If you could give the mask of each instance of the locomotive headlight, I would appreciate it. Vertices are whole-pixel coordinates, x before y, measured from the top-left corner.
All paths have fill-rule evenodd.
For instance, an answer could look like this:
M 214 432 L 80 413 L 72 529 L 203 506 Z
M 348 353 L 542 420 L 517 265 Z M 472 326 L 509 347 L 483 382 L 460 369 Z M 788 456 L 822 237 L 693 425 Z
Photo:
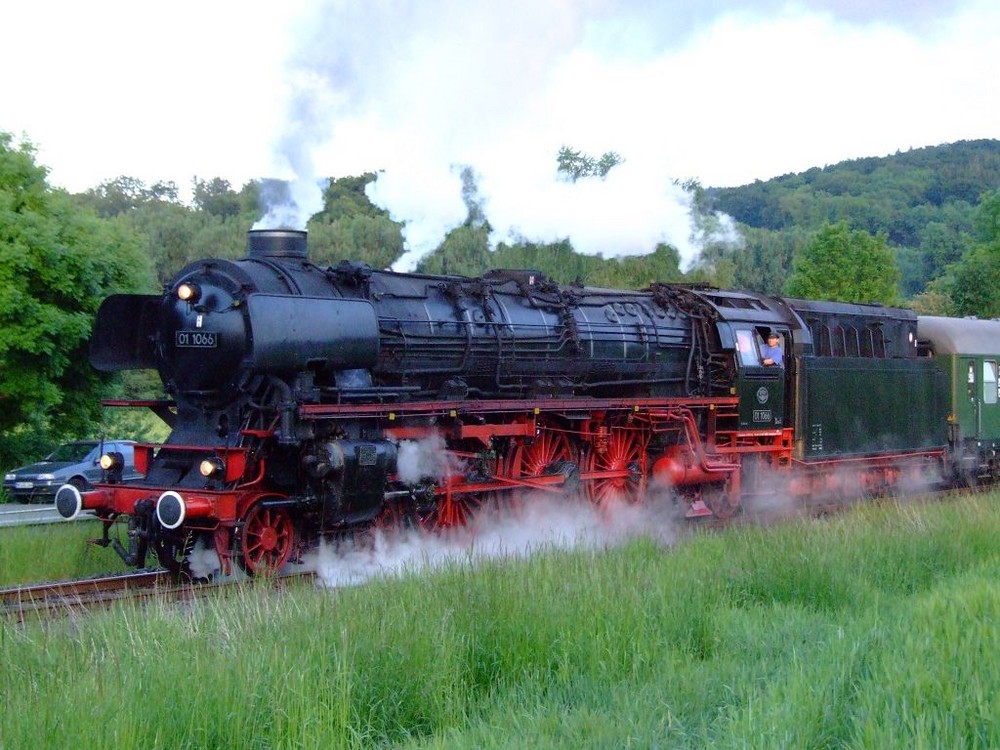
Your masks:
M 182 301 L 193 303 L 197 302 L 201 296 L 201 290 L 198 284 L 191 282 L 187 282 L 180 285 L 177 289 L 177 297 Z
M 114 451 L 102 455 L 99 462 L 102 469 L 106 471 L 121 469 L 124 465 L 124 456 L 120 452 Z
M 200 473 L 205 477 L 219 476 L 225 474 L 225 462 L 220 458 L 215 457 L 206 459 L 201 462 L 199 468 Z

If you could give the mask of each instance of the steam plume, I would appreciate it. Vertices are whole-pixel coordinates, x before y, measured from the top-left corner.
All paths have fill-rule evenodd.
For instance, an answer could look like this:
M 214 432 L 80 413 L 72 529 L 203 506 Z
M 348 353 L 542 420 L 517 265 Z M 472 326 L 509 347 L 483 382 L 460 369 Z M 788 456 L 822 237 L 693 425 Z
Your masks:
M 373 578 L 429 569 L 459 562 L 527 557 L 540 551 L 554 549 L 601 549 L 615 546 L 639 537 L 651 538 L 664 545 L 672 545 L 677 539 L 676 512 L 668 496 L 664 495 L 641 506 L 627 505 L 601 511 L 582 498 L 545 495 L 528 496 L 519 512 L 508 510 L 482 514 L 475 519 L 473 528 L 456 530 L 440 535 L 409 529 L 396 532 L 376 532 L 369 542 L 336 547 L 325 544 L 305 559 L 306 568 L 315 570 L 321 583 L 327 586 L 356 585 Z
M 570 4 L 548 0 L 515 0 L 501 5 L 439 0 L 426 3 L 357 3 L 317 2 L 306 19 L 289 65 L 288 132 L 279 145 L 283 163 L 309 190 L 318 191 L 312 165 L 320 162 L 332 177 L 379 170 L 379 178 L 369 186 L 369 197 L 403 224 L 408 251 L 393 268 L 408 271 L 469 215 L 463 181 L 473 169 L 482 199 L 481 208 L 494 231 L 491 241 L 559 241 L 568 238 L 579 252 L 614 257 L 651 253 L 660 242 L 674 245 L 687 265 L 696 257 L 701 241 L 689 194 L 677 185 L 676 169 L 664 147 L 669 141 L 669 121 L 659 103 L 664 92 L 648 91 L 638 97 L 634 80 L 656 80 L 664 75 L 644 61 L 618 59 L 609 67 L 595 56 L 595 45 L 604 52 L 608 40 L 594 31 L 612 12 L 601 0 Z M 626 160 L 603 179 L 565 183 L 556 173 L 556 154 L 567 143 L 587 153 L 619 152 Z M 299 220 L 304 226 L 304 201 L 299 198 Z

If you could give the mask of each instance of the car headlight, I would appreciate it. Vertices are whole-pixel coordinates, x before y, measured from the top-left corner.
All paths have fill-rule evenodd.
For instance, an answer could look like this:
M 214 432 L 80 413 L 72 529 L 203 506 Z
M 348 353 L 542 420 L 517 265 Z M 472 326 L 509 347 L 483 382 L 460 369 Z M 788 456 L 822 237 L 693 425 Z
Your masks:
M 9 473 L 4 476 L 4 481 L 15 481 L 16 479 L 16 475 L 12 473 Z
M 40 481 L 52 481 L 56 479 L 55 475 L 50 473 L 46 473 L 44 474 L 40 474 L 35 478 Z

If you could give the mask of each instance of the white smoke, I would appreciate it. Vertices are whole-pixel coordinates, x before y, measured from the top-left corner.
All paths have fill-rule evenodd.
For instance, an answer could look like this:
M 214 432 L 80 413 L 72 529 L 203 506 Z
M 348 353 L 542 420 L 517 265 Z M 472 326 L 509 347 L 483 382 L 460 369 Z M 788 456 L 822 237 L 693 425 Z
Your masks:
M 442 480 L 451 474 L 460 472 L 462 468 L 460 460 L 447 450 L 443 437 L 433 432 L 429 437 L 419 440 L 404 440 L 399 443 L 397 461 L 397 475 L 402 484 L 415 485 L 425 479 Z
M 213 577 L 222 570 L 220 559 L 215 549 L 207 544 L 199 537 L 187 558 L 187 562 L 192 579 L 208 579 Z
M 493 230 L 490 241 L 511 243 L 523 240 L 542 243 L 570 240 L 578 253 L 618 258 L 652 253 L 661 242 L 676 247 L 685 265 L 690 265 L 706 242 L 716 240 L 739 241 L 734 222 L 718 214 L 718 225 L 729 230 L 720 236 L 706 236 L 696 214 L 691 193 L 669 178 L 665 171 L 630 159 L 612 169 L 605 179 L 585 178 L 573 183 L 560 178 L 556 171 L 554 152 L 547 157 L 539 153 L 537 164 L 496 164 L 481 176 L 478 186 L 484 196 L 483 210 Z M 423 191 L 406 173 L 385 174 L 369 187 L 369 197 L 377 204 L 388 206 L 395 216 L 406 221 L 407 252 L 392 266 L 395 271 L 410 271 L 443 240 L 445 233 L 466 218 L 466 207 L 461 199 L 457 169 L 438 175 L 436 181 L 424 180 Z M 446 198 L 435 203 L 428 195 Z M 438 188 L 428 192 L 428 183 Z
M 477 172 L 494 243 L 512 237 L 541 241 L 568 238 L 580 252 L 617 256 L 652 252 L 659 241 L 675 245 L 688 267 L 705 238 L 692 224 L 690 195 L 676 188 L 674 180 L 696 179 L 706 186 L 735 185 L 848 159 L 989 134 L 997 116 L 991 97 L 963 98 L 967 89 L 983 89 L 984 83 L 961 72 L 990 70 L 998 13 L 986 0 L 899 3 L 846 3 L 841 0 L 660 2 L 641 0 L 509 0 L 501 4 L 443 0 L 364 2 L 302 0 L 308 6 L 299 21 L 282 76 L 286 89 L 274 106 L 284 112 L 275 176 L 298 180 L 318 195 L 316 178 L 379 173 L 369 196 L 405 224 L 407 254 L 395 267 L 409 269 L 466 217 L 457 170 L 469 165 Z M 626 160 L 603 181 L 584 180 L 570 186 L 555 179 L 556 153 L 564 145 L 595 157 L 614 150 Z M 856 107 L 830 108 L 830 92 L 849 86 Z M 939 101 L 930 118 L 924 92 L 932 90 Z M 879 128 L 856 111 L 879 112 Z M 298 224 L 304 224 L 308 204 L 300 199 Z
M 554 0 L 514 0 L 499 5 L 437 0 L 430 2 L 350 3 L 317 1 L 301 23 L 301 32 L 288 65 L 287 132 L 281 140 L 279 155 L 294 177 L 318 195 L 315 164 L 323 164 L 324 175 L 344 176 L 377 170 L 379 178 L 369 186 L 369 197 L 405 225 L 406 252 L 393 269 L 408 271 L 468 217 L 459 172 L 465 165 L 475 170 L 484 213 L 493 230 L 491 241 L 570 241 L 578 252 L 613 257 L 648 254 L 663 242 L 678 248 L 684 267 L 693 263 L 704 240 L 692 215 L 692 198 L 675 181 L 693 176 L 679 173 L 671 123 L 691 115 L 668 106 L 678 70 L 649 53 L 637 57 L 617 46 L 628 33 L 656 47 L 638 9 L 621 15 L 601 0 L 568 4 Z M 556 156 L 563 145 L 595 157 L 614 150 L 626 160 L 603 179 L 583 179 L 571 184 L 558 178 Z M 289 223 L 287 216 L 268 219 Z
M 558 549 L 601 549 L 613 547 L 639 537 L 651 538 L 663 545 L 672 545 L 678 536 L 677 511 L 667 494 L 641 505 L 623 505 L 603 511 L 582 498 L 532 494 L 524 499 L 521 509 L 485 512 L 475 518 L 471 527 L 434 534 L 413 528 L 387 532 L 376 531 L 366 540 L 335 546 L 323 543 L 318 551 L 304 556 L 305 569 L 315 571 L 321 584 L 329 587 L 359 584 L 373 578 L 425 570 L 450 564 L 495 559 L 522 558 L 545 550 Z
M 275 179 L 262 180 L 261 201 L 266 214 L 252 226 L 252 230 L 267 229 L 282 229 L 305 230 L 309 217 L 322 209 L 322 190 L 318 182 L 308 179 L 297 178 L 288 181 Z

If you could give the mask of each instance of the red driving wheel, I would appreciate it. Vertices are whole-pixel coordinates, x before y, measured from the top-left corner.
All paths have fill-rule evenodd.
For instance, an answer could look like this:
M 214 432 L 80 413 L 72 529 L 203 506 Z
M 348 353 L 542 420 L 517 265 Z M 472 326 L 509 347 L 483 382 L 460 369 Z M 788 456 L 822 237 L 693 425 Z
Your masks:
M 595 478 L 588 483 L 588 493 L 591 500 L 602 509 L 623 503 L 637 503 L 643 499 L 646 485 L 646 455 L 644 442 L 640 433 L 625 429 L 611 429 L 606 450 L 600 453 L 593 451 L 589 454 L 587 472 L 606 473 L 607 476 Z
M 264 570 L 278 571 L 288 560 L 292 552 L 294 540 L 294 527 L 289 513 L 283 508 L 272 508 L 258 503 L 253 506 L 246 515 L 240 539 L 241 548 L 239 558 L 244 569 L 251 573 L 258 573 Z

